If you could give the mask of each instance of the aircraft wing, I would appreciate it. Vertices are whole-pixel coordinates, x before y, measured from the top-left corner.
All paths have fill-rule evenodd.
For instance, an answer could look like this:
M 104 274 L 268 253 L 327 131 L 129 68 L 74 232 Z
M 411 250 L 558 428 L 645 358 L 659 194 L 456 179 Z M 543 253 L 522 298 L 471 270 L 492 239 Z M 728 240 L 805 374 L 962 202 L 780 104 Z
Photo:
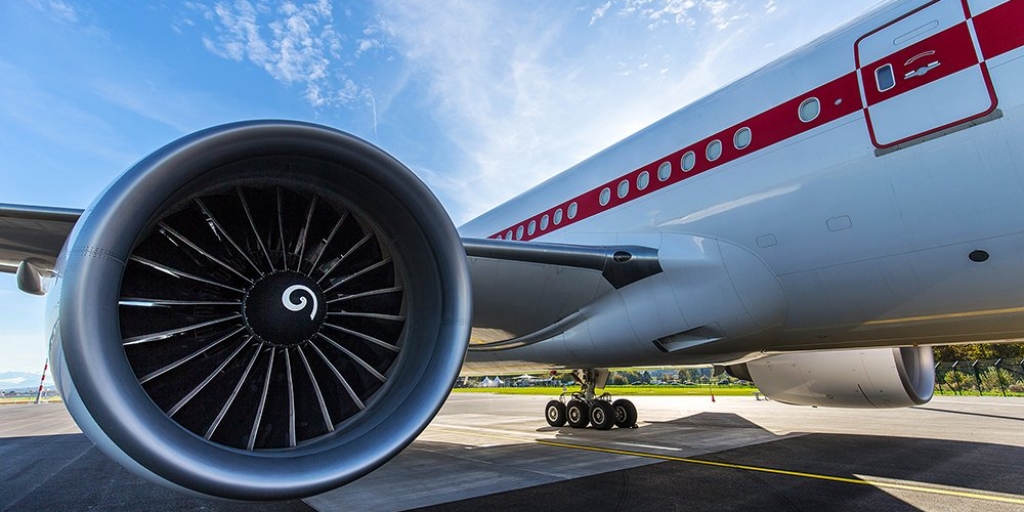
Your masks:
M 28 261 L 41 270 L 48 270 L 53 268 L 57 256 L 83 211 L 74 209 L 0 204 L 0 272 L 15 273 L 22 261 Z

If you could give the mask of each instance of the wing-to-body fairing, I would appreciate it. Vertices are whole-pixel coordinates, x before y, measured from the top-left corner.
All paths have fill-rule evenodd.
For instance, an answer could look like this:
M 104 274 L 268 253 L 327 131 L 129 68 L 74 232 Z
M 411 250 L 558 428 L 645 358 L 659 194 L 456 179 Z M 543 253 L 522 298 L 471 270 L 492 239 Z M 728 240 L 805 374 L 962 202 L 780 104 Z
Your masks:
M 237 499 L 280 499 L 318 493 L 364 475 L 404 448 L 432 419 L 458 374 L 578 369 L 586 391 L 570 404 L 546 410 L 549 422 L 604 428 L 637 421 L 632 405 L 594 397 L 609 367 L 711 363 L 755 382 L 767 395 L 792 404 L 894 408 L 930 400 L 934 376 L 929 344 L 1024 339 L 1024 210 L 1019 199 L 1024 182 L 1024 95 L 1023 1 L 917 0 L 890 3 L 771 65 L 695 103 L 456 230 L 436 199 L 410 171 L 381 150 L 344 132 L 304 123 L 260 120 L 211 128 L 176 141 L 134 165 L 85 211 L 0 206 L 0 270 L 17 273 L 21 289 L 49 296 L 55 376 L 73 417 L 102 450 L 142 475 L 183 491 Z

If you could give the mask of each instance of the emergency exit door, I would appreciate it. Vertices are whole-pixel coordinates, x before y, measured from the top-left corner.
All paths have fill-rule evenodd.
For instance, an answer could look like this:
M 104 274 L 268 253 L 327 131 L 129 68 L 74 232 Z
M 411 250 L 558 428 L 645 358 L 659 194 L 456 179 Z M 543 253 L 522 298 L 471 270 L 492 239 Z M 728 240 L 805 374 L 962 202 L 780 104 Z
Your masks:
M 988 72 L 976 44 L 972 26 L 968 23 L 969 11 L 965 0 L 938 0 L 860 38 L 855 45 L 855 54 L 869 131 L 875 147 L 884 148 L 937 132 L 986 115 L 996 108 L 996 100 Z

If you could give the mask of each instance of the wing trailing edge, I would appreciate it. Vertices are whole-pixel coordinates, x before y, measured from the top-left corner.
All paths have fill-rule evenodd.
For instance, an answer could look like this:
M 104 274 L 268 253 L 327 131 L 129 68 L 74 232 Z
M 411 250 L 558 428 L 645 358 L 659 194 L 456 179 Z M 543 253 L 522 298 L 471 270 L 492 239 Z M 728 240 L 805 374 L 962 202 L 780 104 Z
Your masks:
M 76 209 L 0 204 L 0 272 L 11 273 L 18 273 L 19 266 L 24 267 L 21 262 L 28 262 L 35 271 L 48 272 L 53 269 L 57 256 L 82 212 Z

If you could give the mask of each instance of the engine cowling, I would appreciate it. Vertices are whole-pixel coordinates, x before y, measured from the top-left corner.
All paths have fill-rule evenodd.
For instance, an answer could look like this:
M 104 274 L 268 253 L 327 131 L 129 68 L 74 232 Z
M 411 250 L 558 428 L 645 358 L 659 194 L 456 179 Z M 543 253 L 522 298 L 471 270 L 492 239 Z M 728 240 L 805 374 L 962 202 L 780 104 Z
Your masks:
M 752 381 L 768 397 L 787 404 L 831 407 L 868 408 L 884 408 L 905 407 L 927 403 L 932 397 L 935 378 L 932 347 L 904 347 L 855 350 L 843 350 L 776 354 L 742 364 L 728 367 L 727 372 L 738 378 Z
M 465 253 L 453 224 L 435 197 L 407 168 L 379 149 L 344 132 L 305 123 L 266 121 L 230 124 L 201 131 L 169 144 L 127 170 L 83 213 L 59 259 L 51 300 L 53 325 L 51 347 L 59 388 L 74 418 L 101 450 L 137 473 L 165 485 L 201 495 L 243 500 L 281 500 L 321 493 L 367 474 L 399 452 L 426 427 L 446 398 L 463 362 L 469 333 L 471 298 Z

